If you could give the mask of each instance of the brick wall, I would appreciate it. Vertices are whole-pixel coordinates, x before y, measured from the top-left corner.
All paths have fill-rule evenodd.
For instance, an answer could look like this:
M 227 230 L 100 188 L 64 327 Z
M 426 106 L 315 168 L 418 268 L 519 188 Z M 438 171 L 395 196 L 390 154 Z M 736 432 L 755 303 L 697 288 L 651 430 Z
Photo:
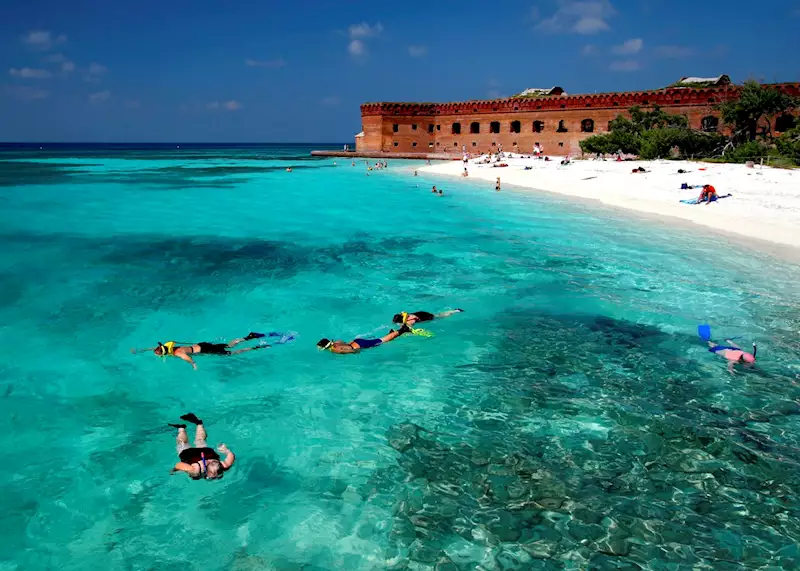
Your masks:
M 460 153 L 465 144 L 469 152 L 495 152 L 502 143 L 504 151 L 531 153 L 536 141 L 543 145 L 547 154 L 559 155 L 580 153 L 579 141 L 593 135 L 608 132 L 608 122 L 621 114 L 626 115 L 629 106 L 638 105 L 646 109 L 659 104 L 666 112 L 686 115 L 692 128 L 700 129 L 703 118 L 717 115 L 714 107 L 719 101 L 738 96 L 738 87 L 730 87 L 699 89 L 669 89 L 656 92 L 642 92 L 450 103 L 440 104 L 390 103 L 366 104 L 362 106 L 362 120 L 365 134 L 357 150 L 410 153 L 447 152 Z M 777 84 L 778 88 L 800 96 L 800 84 Z M 593 130 L 589 132 L 583 129 L 585 120 L 593 121 Z M 534 120 L 544 124 L 541 132 L 534 132 Z M 499 123 L 499 133 L 490 132 L 492 122 Z M 479 133 L 471 133 L 471 123 L 479 123 Z M 519 122 L 520 133 L 511 132 L 513 122 Z M 460 135 L 453 132 L 453 123 L 461 124 Z

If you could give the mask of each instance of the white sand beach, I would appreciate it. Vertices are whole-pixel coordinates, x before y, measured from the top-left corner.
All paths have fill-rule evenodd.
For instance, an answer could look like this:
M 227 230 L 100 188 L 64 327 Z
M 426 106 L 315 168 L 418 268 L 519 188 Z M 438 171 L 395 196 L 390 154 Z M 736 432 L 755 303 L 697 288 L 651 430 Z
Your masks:
M 683 161 L 622 161 L 573 160 L 569 165 L 560 165 L 561 157 L 554 157 L 548 162 L 531 158 L 520 158 L 516 155 L 502 160 L 508 167 L 492 167 L 472 158 L 468 164 L 469 179 L 487 180 L 487 191 L 494 192 L 494 182 L 499 176 L 504 189 L 509 185 L 564 195 L 598 200 L 608 205 L 656 215 L 675 217 L 712 228 L 800 249 L 800 170 L 788 170 L 757 166 L 752 168 L 737 164 L 720 164 Z M 461 178 L 465 166 L 460 160 L 433 164 L 420 168 L 420 172 Z M 728 194 L 732 196 L 707 205 L 682 204 L 679 200 L 697 198 L 702 184 L 712 184 L 720 196 Z M 632 174 L 632 169 L 644 167 L 649 172 Z M 697 188 L 680 190 L 683 182 Z M 678 174 L 679 169 L 686 170 L 686 174 Z

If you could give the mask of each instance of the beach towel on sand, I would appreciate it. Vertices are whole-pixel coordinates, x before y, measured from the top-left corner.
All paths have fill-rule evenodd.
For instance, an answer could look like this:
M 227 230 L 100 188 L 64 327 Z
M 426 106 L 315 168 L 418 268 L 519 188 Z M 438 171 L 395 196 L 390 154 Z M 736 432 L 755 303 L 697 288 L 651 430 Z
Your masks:
M 680 200 L 681 203 L 695 205 L 699 202 L 698 198 Z M 712 197 L 711 202 L 714 202 L 721 199 L 733 196 L 731 193 L 725 195 L 717 196 Z M 702 201 L 705 202 L 707 201 Z

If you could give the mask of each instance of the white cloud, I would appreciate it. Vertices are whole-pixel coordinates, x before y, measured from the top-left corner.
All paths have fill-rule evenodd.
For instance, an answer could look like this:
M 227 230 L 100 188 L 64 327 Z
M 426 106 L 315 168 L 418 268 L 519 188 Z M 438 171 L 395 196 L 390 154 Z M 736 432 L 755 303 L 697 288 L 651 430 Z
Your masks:
M 684 46 L 664 45 L 655 47 L 655 53 L 659 56 L 664 58 L 673 59 L 686 58 L 694 56 L 696 52 L 695 48 Z
M 363 41 L 356 39 L 349 41 L 348 47 L 348 51 L 351 55 L 356 56 L 362 56 L 365 52 L 365 45 Z
M 102 65 L 92 61 L 88 69 L 88 74 L 98 76 L 107 72 L 108 68 Z
M 622 60 L 618 61 L 615 61 L 610 64 L 609 69 L 613 71 L 630 72 L 637 71 L 641 69 L 641 64 L 634 60 Z
M 423 45 L 410 45 L 408 48 L 408 52 L 411 57 L 417 57 L 417 58 L 425 56 L 427 53 L 427 47 Z
M 50 78 L 52 75 L 50 71 L 43 69 L 38 69 L 23 67 L 25 68 L 10 68 L 9 72 L 12 76 L 25 79 L 43 79 Z
M 628 55 L 635 54 L 641 51 L 643 44 L 643 40 L 640 38 L 634 38 L 626 41 L 619 45 L 612 47 L 612 52 L 619 55 Z
M 274 59 L 268 60 L 260 60 L 246 59 L 245 64 L 250 67 L 277 68 L 283 67 L 287 64 L 284 59 L 280 57 Z
M 324 98 L 320 101 L 323 106 L 331 107 L 339 105 L 340 101 L 338 97 L 334 96 L 328 96 Z
M 557 7 L 554 13 L 549 17 L 539 20 L 535 27 L 538 30 L 550 33 L 568 32 L 587 35 L 609 30 L 608 19 L 616 13 L 610 0 L 555 0 Z M 538 19 L 540 13 L 536 9 L 533 13 L 534 18 Z
M 43 89 L 35 88 L 27 86 L 19 86 L 5 85 L 3 91 L 9 96 L 19 100 L 26 101 L 40 100 L 48 97 L 49 92 Z
M 581 50 L 581 54 L 584 56 L 591 56 L 596 55 L 598 50 L 596 46 L 592 44 L 586 44 Z
M 223 109 L 229 111 L 236 111 L 242 108 L 243 106 L 241 103 L 235 100 L 230 100 L 223 102 L 216 101 L 205 104 L 205 108 L 209 110 L 218 110 Z
M 356 57 L 366 55 L 367 51 L 366 47 L 365 38 L 371 38 L 379 36 L 383 31 L 383 27 L 381 23 L 377 23 L 372 26 L 365 22 L 349 26 L 347 33 L 349 40 L 347 50 L 350 55 Z
M 65 55 L 61 53 L 54 53 L 47 55 L 44 59 L 44 61 L 50 63 L 63 63 L 66 59 Z
M 89 102 L 93 104 L 99 104 L 104 102 L 108 100 L 111 95 L 110 91 L 106 90 L 89 95 Z
M 69 73 L 74 71 L 75 70 L 75 66 L 74 62 L 70 61 L 66 61 L 62 64 L 61 68 L 63 72 Z
M 43 30 L 33 30 L 23 37 L 23 42 L 33 49 L 40 50 L 48 50 L 55 45 L 64 43 L 68 38 L 64 35 L 54 36 L 51 31 Z
M 380 35 L 384 29 L 381 23 L 378 23 L 372 26 L 365 22 L 361 22 L 363 23 L 351 25 L 348 29 L 348 36 L 352 39 L 370 37 L 375 37 Z

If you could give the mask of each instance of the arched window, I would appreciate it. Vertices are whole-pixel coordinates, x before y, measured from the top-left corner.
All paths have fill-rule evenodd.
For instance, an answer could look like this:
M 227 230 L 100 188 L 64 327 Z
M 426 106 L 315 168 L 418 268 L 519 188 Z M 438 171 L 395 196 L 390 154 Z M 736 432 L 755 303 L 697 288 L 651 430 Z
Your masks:
M 716 132 L 718 128 L 719 121 L 717 117 L 711 116 L 705 116 L 701 121 L 701 129 L 706 132 Z
M 794 127 L 797 120 L 793 115 L 785 114 L 778 117 L 775 122 L 775 131 L 782 133 L 788 131 Z
M 512 121 L 510 125 L 510 132 L 513 133 L 520 133 L 521 131 L 521 125 L 520 121 Z
M 544 128 L 544 122 L 542 121 L 534 121 L 533 124 L 533 132 L 538 133 L 543 132 Z
M 581 121 L 581 131 L 583 132 L 590 133 L 594 131 L 594 120 L 588 118 Z
M 496 121 L 494 121 L 490 123 L 490 133 L 500 133 L 500 123 Z
M 476 134 L 480 133 L 480 123 L 478 122 L 472 122 L 470 126 L 470 133 L 472 134 Z
M 568 130 L 565 124 L 564 120 L 559 120 L 557 131 L 558 132 L 567 132 Z
M 452 134 L 460 134 L 461 132 L 461 124 L 457 122 L 456 122 L 452 124 Z

